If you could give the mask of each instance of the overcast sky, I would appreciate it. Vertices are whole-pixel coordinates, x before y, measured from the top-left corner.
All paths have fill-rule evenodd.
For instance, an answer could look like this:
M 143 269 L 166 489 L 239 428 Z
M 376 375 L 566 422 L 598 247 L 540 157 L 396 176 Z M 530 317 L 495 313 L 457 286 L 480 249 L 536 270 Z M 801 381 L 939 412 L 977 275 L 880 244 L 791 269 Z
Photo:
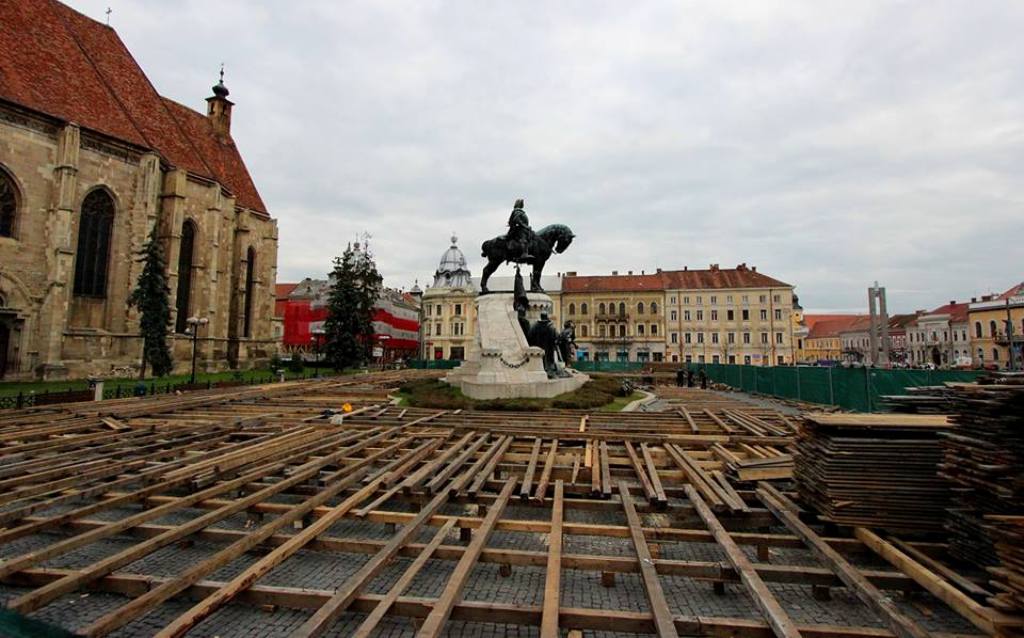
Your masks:
M 502 232 L 514 199 L 523 197 L 534 228 L 556 222 L 570 225 L 578 237 L 568 252 L 549 261 L 549 270 L 591 274 L 745 263 L 795 286 L 806 309 L 864 310 L 867 286 L 876 279 L 888 288 L 890 310 L 906 311 L 1004 289 L 1024 278 L 1024 43 L 1024 2 L 990 0 L 887 2 L 493 2 L 183 1 L 71 0 L 71 5 L 101 21 L 109 4 L 112 23 L 160 93 L 203 111 L 221 61 L 235 106 L 232 131 L 264 200 L 280 226 L 279 282 L 323 275 L 347 243 L 366 231 L 387 285 L 405 287 L 429 281 L 454 230 L 475 274 L 480 272 L 479 243 Z

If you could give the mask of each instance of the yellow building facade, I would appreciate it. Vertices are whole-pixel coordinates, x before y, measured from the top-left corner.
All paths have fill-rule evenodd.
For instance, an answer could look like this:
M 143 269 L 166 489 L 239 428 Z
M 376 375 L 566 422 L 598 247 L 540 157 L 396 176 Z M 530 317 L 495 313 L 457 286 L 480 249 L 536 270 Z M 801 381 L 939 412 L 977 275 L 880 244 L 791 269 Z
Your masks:
M 979 301 L 971 303 L 968 312 L 968 320 L 973 364 L 987 367 L 991 366 L 1001 369 L 1024 370 L 1024 283 L 1020 283 L 996 298 L 983 298 Z

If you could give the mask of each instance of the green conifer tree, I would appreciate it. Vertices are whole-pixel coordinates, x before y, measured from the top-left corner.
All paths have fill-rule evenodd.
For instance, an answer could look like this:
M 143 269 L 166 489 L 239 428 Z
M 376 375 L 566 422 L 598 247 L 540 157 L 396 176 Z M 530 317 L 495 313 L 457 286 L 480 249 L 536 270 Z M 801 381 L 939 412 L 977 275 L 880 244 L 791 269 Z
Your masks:
M 328 301 L 328 316 L 324 325 L 326 358 L 336 370 L 362 365 L 369 360 L 372 346 L 371 340 L 373 332 L 372 321 L 373 307 L 380 295 L 383 280 L 367 248 L 360 250 L 358 245 L 354 248 L 349 245 L 342 257 L 335 258 Z
M 169 296 L 170 294 L 161 247 L 154 227 L 136 260 L 144 266 L 136 285 L 128 300 L 129 305 L 139 308 L 140 314 L 140 334 L 143 339 L 143 348 L 140 378 L 144 378 L 147 364 L 152 368 L 153 375 L 159 377 L 169 374 L 173 366 L 172 356 L 167 342 L 167 334 L 171 316 Z

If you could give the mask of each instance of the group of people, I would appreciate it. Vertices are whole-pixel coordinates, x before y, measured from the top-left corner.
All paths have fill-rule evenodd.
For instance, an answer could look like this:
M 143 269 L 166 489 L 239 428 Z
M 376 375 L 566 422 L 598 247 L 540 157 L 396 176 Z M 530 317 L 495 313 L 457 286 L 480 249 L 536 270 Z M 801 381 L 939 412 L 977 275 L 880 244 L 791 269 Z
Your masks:
M 708 378 L 704 368 L 697 369 L 696 375 L 692 369 L 678 369 L 676 376 L 676 382 L 678 387 L 694 387 L 694 380 L 696 376 L 697 382 L 703 390 L 708 388 Z

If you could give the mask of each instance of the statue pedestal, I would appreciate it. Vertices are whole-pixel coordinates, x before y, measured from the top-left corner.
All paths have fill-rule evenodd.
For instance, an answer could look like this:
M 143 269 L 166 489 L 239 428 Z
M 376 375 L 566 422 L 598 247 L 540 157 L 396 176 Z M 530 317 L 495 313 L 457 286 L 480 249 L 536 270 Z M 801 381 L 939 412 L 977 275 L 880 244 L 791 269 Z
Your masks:
M 567 377 L 549 379 L 543 364 L 543 349 L 529 346 L 519 324 L 517 315 L 513 307 L 513 295 L 509 293 L 492 293 L 477 297 L 475 302 L 477 319 L 474 340 L 467 352 L 467 360 L 447 375 L 445 381 L 460 388 L 465 395 L 475 399 L 522 398 L 549 398 L 577 389 L 589 380 L 588 376 L 569 369 Z M 550 297 L 542 293 L 528 293 L 530 308 L 526 316 L 532 321 L 537 321 L 541 312 L 550 313 L 552 305 Z

